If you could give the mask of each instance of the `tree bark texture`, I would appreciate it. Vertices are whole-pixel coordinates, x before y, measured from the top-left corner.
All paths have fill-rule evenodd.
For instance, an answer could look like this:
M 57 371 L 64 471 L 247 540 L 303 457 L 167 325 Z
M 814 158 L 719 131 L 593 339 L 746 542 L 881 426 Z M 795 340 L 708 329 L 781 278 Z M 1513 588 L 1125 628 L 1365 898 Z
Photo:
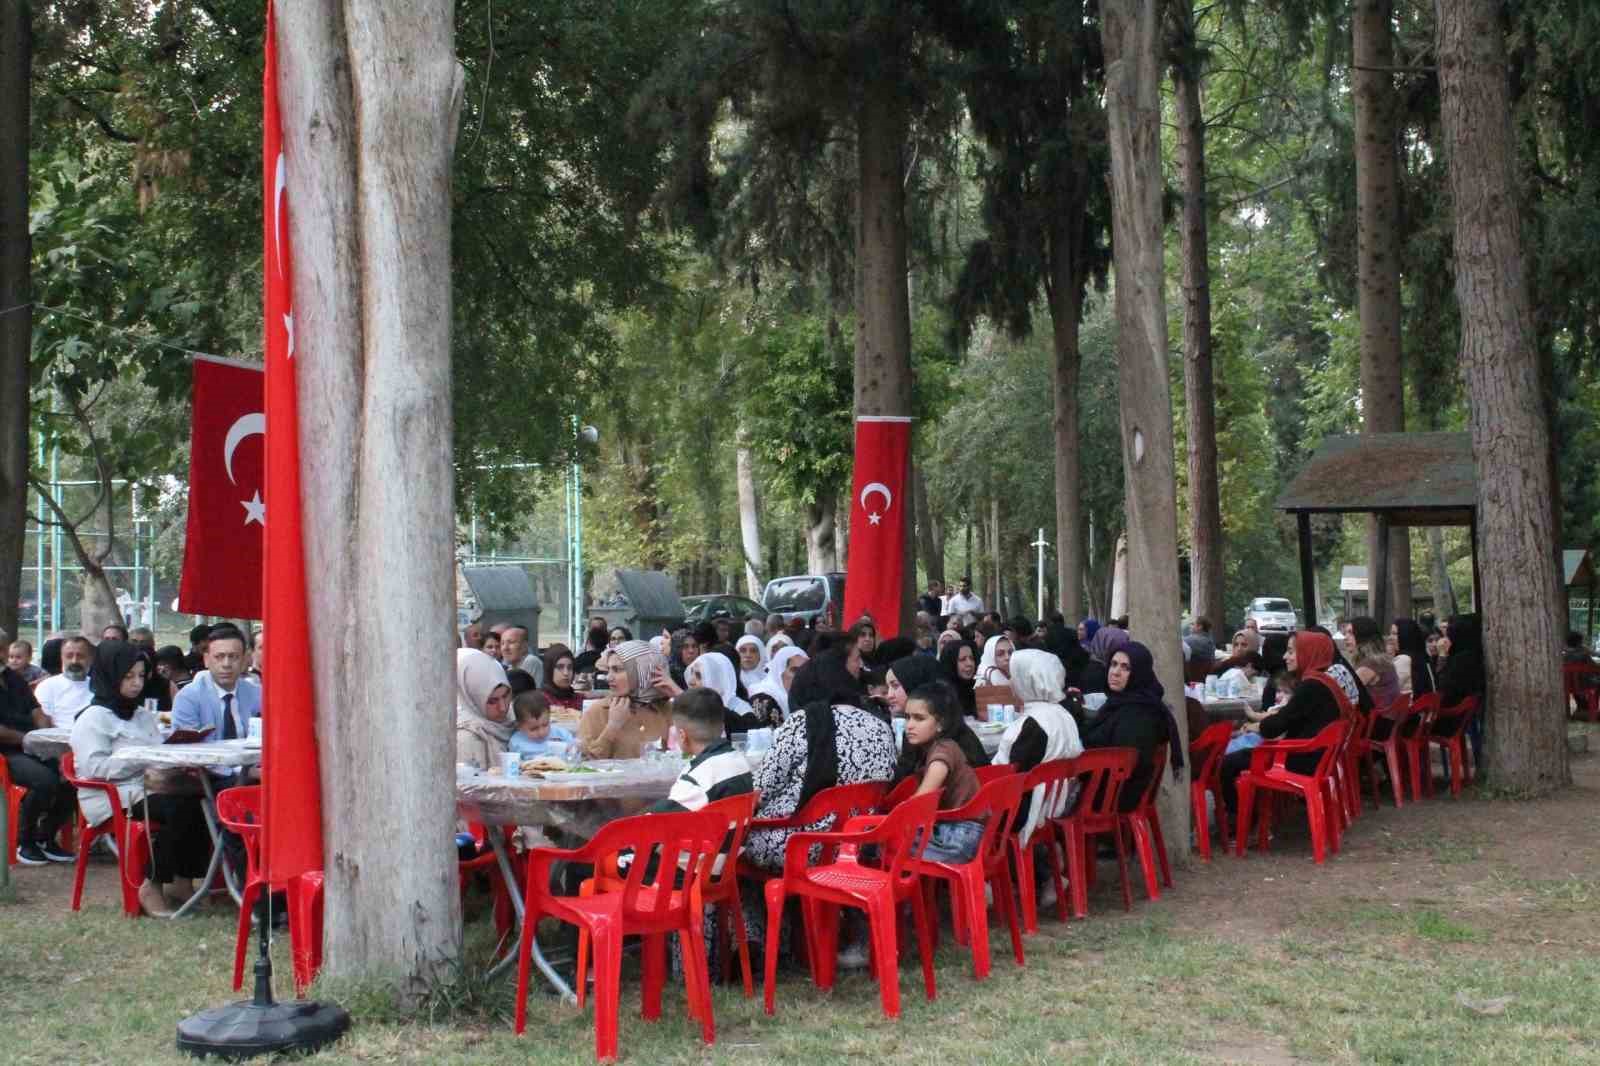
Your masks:
M 454 56 L 453 4 L 443 0 L 393 5 L 365 0 L 284 4 L 278 14 L 279 75 L 294 274 L 295 340 L 308 583 L 321 770 L 326 864 L 325 969 L 330 975 L 391 980 L 410 992 L 447 977 L 460 952 L 460 910 L 454 843 L 453 649 L 436 638 L 453 627 L 453 489 L 450 384 L 450 172 L 462 82 Z M 359 668 L 373 646 L 412 648 L 381 671 Z
M 1184 369 L 1191 561 L 1190 602 L 1192 613 L 1222 627 L 1225 618 L 1223 545 L 1218 469 L 1209 276 L 1209 255 L 1204 122 L 1201 107 L 1198 59 L 1190 57 L 1173 65 L 1173 82 L 1183 194 L 1181 236 L 1184 303 Z M 1179 9 L 1189 40 L 1193 38 L 1193 12 L 1186 2 Z
M 1478 483 L 1477 544 L 1481 557 L 1481 594 L 1485 648 L 1558 649 L 1566 628 L 1556 534 L 1548 501 L 1555 490 L 1550 473 L 1550 436 L 1542 399 L 1534 323 L 1521 233 L 1509 89 L 1499 4 L 1493 0 L 1439 0 L 1436 10 L 1442 109 L 1453 200 L 1456 285 L 1462 323 L 1462 363 L 1471 406 L 1469 418 Z M 1566 709 L 1559 658 L 1551 654 L 1489 655 L 1485 754 L 1489 778 L 1497 787 L 1534 795 L 1567 784 Z
M 1183 692 L 1182 657 L 1178 639 L 1180 616 L 1173 419 L 1169 380 L 1162 230 L 1163 182 L 1160 137 L 1160 24 L 1157 0 L 1105 0 L 1101 6 L 1109 127 L 1121 437 L 1127 490 L 1129 603 L 1133 632 L 1151 648 L 1158 677 L 1168 693 Z M 1162 820 L 1169 825 L 1189 825 L 1187 786 L 1164 773 L 1160 799 Z M 1173 859 L 1182 862 L 1189 852 L 1178 833 Z M 1187 748 L 1185 720 L 1177 715 L 1180 742 Z
M 893 75 L 886 72 L 866 85 L 856 115 L 859 177 L 857 212 L 857 308 L 854 371 L 855 415 L 911 416 L 910 315 L 907 297 L 907 242 L 903 159 L 908 120 Z M 910 633 L 914 619 L 915 567 L 904 567 L 899 630 Z M 905 549 L 909 552 L 915 540 L 914 507 L 900 507 Z M 911 448 L 901 484 L 910 486 Z
M 1456 598 L 1447 568 L 1443 531 L 1440 527 L 1428 527 L 1427 536 L 1429 545 L 1433 593 L 1434 613 L 1436 618 L 1447 618 L 1457 612 Z
M 918 540 L 918 550 L 923 560 L 928 581 L 945 581 L 945 576 L 943 536 L 929 499 L 924 475 L 920 464 L 913 463 L 912 471 Z
M 31 15 L 28 0 L 10 0 L 0 8 L 0 398 L 0 513 L 0 627 L 15 640 L 19 633 L 18 615 L 28 504 L 30 401 L 29 365 L 31 349 L 31 242 L 29 228 L 29 157 L 30 131 Z
M 763 584 L 758 570 L 761 558 L 760 514 L 753 458 L 747 437 L 742 428 L 736 446 L 736 477 L 744 577 L 748 596 L 759 601 Z
M 1079 386 L 1081 365 L 1080 326 L 1083 292 L 1081 270 L 1062 237 L 1054 250 L 1055 275 L 1048 290 L 1054 358 L 1052 365 L 1055 509 L 1057 552 L 1057 582 L 1061 610 L 1069 625 L 1081 617 L 1079 591 L 1084 565 L 1081 488 Z
M 1393 0 L 1356 0 L 1352 14 L 1353 87 L 1355 126 L 1361 396 L 1364 432 L 1397 432 L 1405 430 L 1401 333 L 1402 311 L 1400 225 L 1400 190 L 1397 123 L 1398 100 L 1394 85 Z M 1388 602 L 1394 613 L 1410 616 L 1411 590 L 1409 533 L 1398 526 L 1390 534 Z M 1376 519 L 1368 519 L 1368 576 L 1376 574 Z
M 820 574 L 838 570 L 835 518 L 836 498 L 825 494 L 816 501 L 807 504 L 808 525 L 806 540 L 807 573 Z

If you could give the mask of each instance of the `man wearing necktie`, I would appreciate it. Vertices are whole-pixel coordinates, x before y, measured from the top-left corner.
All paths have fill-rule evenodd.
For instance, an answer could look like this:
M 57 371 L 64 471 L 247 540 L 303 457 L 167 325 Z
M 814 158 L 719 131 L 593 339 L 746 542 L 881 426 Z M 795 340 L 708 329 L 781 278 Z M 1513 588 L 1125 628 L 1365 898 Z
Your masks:
M 211 731 L 207 739 L 230 740 L 249 736 L 249 719 L 260 716 L 261 698 L 259 685 L 243 677 L 246 656 L 244 635 L 235 627 L 225 624 L 217 627 L 210 633 L 204 654 L 206 668 L 178 693 L 173 706 L 173 726 L 177 730 Z M 238 783 L 238 772 L 233 770 L 211 771 L 218 785 Z

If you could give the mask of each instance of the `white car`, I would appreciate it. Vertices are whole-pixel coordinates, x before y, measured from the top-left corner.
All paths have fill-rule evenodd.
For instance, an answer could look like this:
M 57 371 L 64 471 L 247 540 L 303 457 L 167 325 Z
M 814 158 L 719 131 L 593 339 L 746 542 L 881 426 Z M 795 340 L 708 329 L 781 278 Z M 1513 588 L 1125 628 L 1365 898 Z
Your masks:
M 1256 621 L 1258 630 L 1263 633 L 1273 633 L 1292 634 L 1298 627 L 1298 619 L 1291 602 L 1286 599 L 1270 597 L 1263 597 L 1252 600 L 1244 615 L 1246 622 L 1252 619 Z

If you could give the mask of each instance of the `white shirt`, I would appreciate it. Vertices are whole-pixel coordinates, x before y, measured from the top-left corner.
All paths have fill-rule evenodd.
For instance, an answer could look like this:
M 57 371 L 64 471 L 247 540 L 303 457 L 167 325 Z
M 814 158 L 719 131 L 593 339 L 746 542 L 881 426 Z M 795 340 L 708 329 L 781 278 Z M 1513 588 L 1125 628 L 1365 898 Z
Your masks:
M 55 727 L 70 729 L 79 713 L 94 701 L 88 680 L 74 681 L 63 673 L 46 678 L 34 691 L 36 699 Z
M 949 597 L 947 605 L 947 614 L 978 613 L 983 612 L 983 601 L 974 594 L 957 592 Z

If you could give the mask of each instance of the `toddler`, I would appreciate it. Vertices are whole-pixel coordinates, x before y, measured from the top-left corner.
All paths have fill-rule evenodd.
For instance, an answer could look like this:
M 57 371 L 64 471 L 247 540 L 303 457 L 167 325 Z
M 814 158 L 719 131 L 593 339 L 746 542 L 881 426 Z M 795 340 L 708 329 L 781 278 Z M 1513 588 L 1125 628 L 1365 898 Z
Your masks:
M 526 758 L 543 755 L 560 756 L 565 755 L 565 746 L 576 739 L 569 730 L 551 723 L 549 699 L 539 690 L 529 690 L 519 694 L 514 698 L 513 709 L 516 726 L 508 742 L 508 749 Z

